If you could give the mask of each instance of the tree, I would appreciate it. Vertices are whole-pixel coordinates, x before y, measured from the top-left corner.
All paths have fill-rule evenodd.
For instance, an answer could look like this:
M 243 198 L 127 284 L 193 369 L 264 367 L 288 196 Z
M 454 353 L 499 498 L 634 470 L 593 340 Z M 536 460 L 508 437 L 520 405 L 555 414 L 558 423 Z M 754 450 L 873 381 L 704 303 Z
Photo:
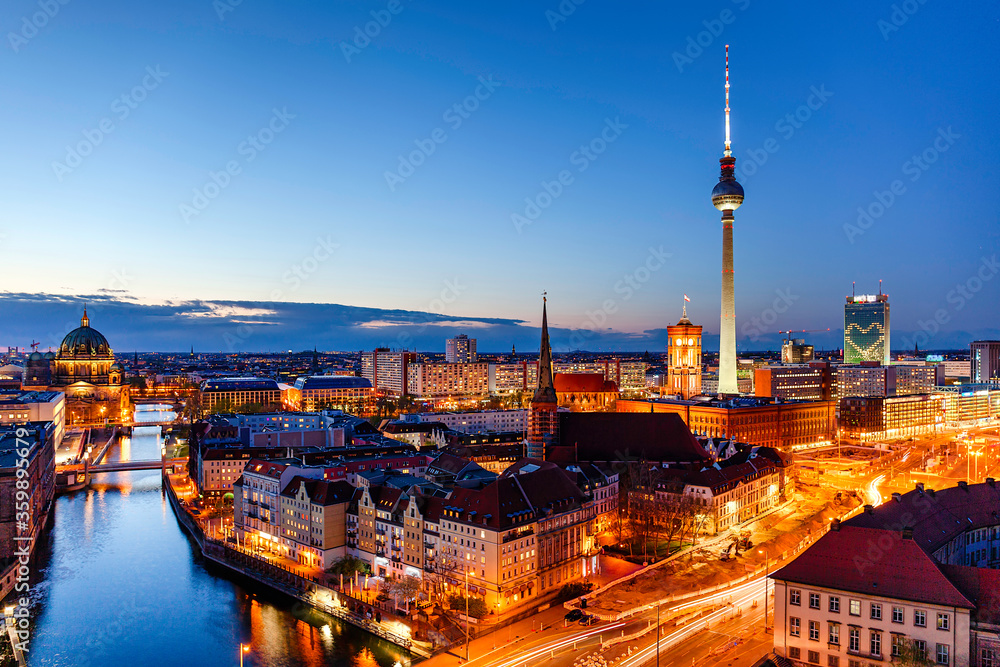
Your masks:
M 466 606 L 466 597 L 461 594 L 453 594 L 448 598 L 449 608 L 462 614 L 466 614 L 466 607 L 468 610 L 468 615 L 475 618 L 484 618 L 489 612 L 486 603 L 482 598 L 472 597 L 468 597 L 468 607 Z
M 918 648 L 915 640 L 901 636 L 894 636 L 892 641 L 896 642 L 896 647 L 898 654 L 892 656 L 892 662 L 894 666 L 911 667 L 928 667 L 934 663 L 929 657 L 926 648 L 922 650 Z
M 336 575 L 342 574 L 353 577 L 355 572 L 362 574 L 372 574 L 368 563 L 358 558 L 351 556 L 345 556 L 345 557 L 335 560 L 327 570 L 328 573 Z
M 414 599 L 421 588 L 421 581 L 416 577 L 408 575 L 392 580 L 389 591 L 395 598 L 398 608 L 400 599 L 404 601 L 408 612 L 409 608 L 409 602 Z

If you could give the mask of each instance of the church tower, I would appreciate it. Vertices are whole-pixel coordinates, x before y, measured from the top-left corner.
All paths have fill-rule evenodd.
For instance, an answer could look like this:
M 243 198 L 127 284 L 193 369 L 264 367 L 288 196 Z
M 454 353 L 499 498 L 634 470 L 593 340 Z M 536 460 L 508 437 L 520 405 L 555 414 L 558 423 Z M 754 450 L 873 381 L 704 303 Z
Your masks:
M 558 444 L 558 402 L 554 386 L 551 350 L 547 326 L 546 299 L 543 295 L 543 309 L 540 352 L 538 366 L 538 385 L 533 396 L 528 417 L 527 444 L 527 457 L 541 459 L 545 458 L 547 448 Z
M 680 395 L 684 400 L 701 393 L 702 363 L 702 326 L 693 324 L 688 318 L 686 312 L 686 303 L 688 299 L 685 294 L 685 302 L 682 312 L 682 317 L 675 326 L 667 326 L 668 342 L 667 383 L 662 389 L 665 394 Z

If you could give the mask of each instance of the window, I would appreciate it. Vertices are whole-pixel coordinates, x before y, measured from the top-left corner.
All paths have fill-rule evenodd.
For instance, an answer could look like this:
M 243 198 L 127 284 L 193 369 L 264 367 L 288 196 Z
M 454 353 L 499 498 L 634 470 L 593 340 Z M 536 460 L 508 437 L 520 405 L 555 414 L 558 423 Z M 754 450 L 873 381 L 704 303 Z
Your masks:
M 789 647 L 789 658 L 796 660 L 800 659 L 800 649 L 797 647 Z
M 871 603 L 870 608 L 870 618 L 873 620 L 882 620 L 882 605 L 879 603 Z
M 850 607 L 849 611 L 850 615 L 855 616 L 861 616 L 861 604 L 860 600 L 855 600 L 851 599 L 850 602 Z
M 809 639 L 813 641 L 819 641 L 820 637 L 820 626 L 819 622 L 815 621 L 809 621 Z
M 831 644 L 840 645 L 840 625 L 837 623 L 829 623 L 829 643 Z
M 980 667 L 997 667 L 997 653 L 995 650 L 987 648 L 982 648 L 981 654 Z
M 936 663 L 942 665 L 949 665 L 949 646 L 945 644 L 936 644 Z
M 926 612 L 922 610 L 916 610 L 914 613 L 914 625 L 918 627 L 926 627 Z
M 829 611 L 832 613 L 839 613 L 840 609 L 840 598 L 837 596 L 829 596 Z
M 833 655 L 828 655 L 828 667 L 839 667 L 839 656 Z
M 950 618 L 949 614 L 945 613 L 937 613 L 937 629 L 947 631 L 950 627 Z
M 914 640 L 913 646 L 915 654 L 922 659 L 926 659 L 927 655 L 927 646 L 925 640 Z
M 790 589 L 789 593 L 790 597 L 789 604 L 796 605 L 801 605 L 801 591 L 797 589 Z
M 904 610 L 902 607 L 898 607 L 894 606 L 892 609 L 892 622 L 902 624 L 904 621 Z
M 815 664 L 819 664 L 819 653 L 816 651 L 808 651 L 808 655 L 807 662 Z
M 860 630 L 853 627 L 849 629 L 849 640 L 848 651 L 860 652 Z
M 809 607 L 812 609 L 820 609 L 820 595 L 817 593 L 809 593 Z
M 906 639 L 905 636 L 897 634 L 893 634 L 891 638 L 891 655 L 895 657 L 901 655 L 902 650 L 904 643 Z
M 870 654 L 873 656 L 881 656 L 881 633 L 877 631 L 870 631 Z
M 801 620 L 796 617 L 790 617 L 789 620 L 790 625 L 789 630 L 790 637 L 791 636 L 797 637 L 800 636 L 800 632 Z

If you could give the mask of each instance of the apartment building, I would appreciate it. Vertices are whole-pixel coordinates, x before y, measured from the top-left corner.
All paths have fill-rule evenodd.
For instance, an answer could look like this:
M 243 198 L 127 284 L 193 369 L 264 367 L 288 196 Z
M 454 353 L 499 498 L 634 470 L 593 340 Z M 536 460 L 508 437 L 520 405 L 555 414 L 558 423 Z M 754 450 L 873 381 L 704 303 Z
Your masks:
M 16 391 L 0 391 L 0 426 L 14 424 L 21 424 L 29 422 L 52 422 L 54 429 L 54 436 L 56 448 L 61 443 L 65 432 L 65 393 L 58 391 Z
M 361 361 L 361 376 L 370 382 L 376 395 L 402 396 L 407 393 L 408 385 L 408 366 L 416 360 L 416 353 L 401 351 L 394 352 L 386 348 L 378 348 L 374 351 L 363 353 Z
M 616 384 L 620 392 L 625 394 L 644 391 L 646 387 L 646 363 L 641 361 L 624 361 L 616 359 L 583 362 L 553 362 L 553 373 L 573 374 L 571 373 L 602 374 L 605 380 Z M 537 361 L 500 364 L 489 364 L 489 392 L 496 394 L 514 393 L 518 392 L 527 393 L 534 390 L 537 385 Z
M 525 432 L 527 427 L 527 410 L 523 409 L 513 410 L 494 410 L 480 411 L 401 414 L 400 420 L 406 422 L 436 422 L 442 424 L 451 430 L 466 433 L 508 432 Z
M 347 510 L 355 491 L 354 487 L 346 481 L 329 481 L 312 479 L 296 475 L 289 480 L 280 494 L 280 506 L 281 544 L 286 551 L 286 555 L 305 565 L 326 569 L 336 560 L 345 556 L 347 547 Z
M 210 414 L 229 411 L 247 405 L 257 405 L 273 409 L 280 408 L 282 404 L 282 389 L 276 381 L 264 378 L 222 378 L 203 381 L 200 388 L 202 414 Z
M 372 407 L 375 401 L 375 389 L 369 378 L 337 375 L 299 376 L 287 393 L 290 407 L 295 410 L 311 411 L 326 408 L 332 408 L 350 411 L 363 411 Z
M 489 395 L 489 363 L 409 363 L 407 374 L 407 393 L 417 398 L 431 398 L 485 396 Z
M 477 361 L 477 339 L 471 338 L 464 334 L 462 334 L 454 338 L 446 340 L 446 348 L 445 357 L 447 363 L 473 363 Z

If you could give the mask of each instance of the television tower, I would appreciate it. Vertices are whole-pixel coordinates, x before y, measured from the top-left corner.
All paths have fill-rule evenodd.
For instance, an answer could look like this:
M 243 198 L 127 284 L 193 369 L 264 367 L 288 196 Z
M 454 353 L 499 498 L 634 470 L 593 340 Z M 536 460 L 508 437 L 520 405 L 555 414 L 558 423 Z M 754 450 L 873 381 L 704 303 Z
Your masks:
M 716 209 L 722 212 L 723 233 L 722 288 L 718 393 L 723 394 L 738 394 L 736 351 L 736 334 L 733 253 L 733 233 L 734 211 L 744 202 L 744 189 L 736 180 L 734 174 L 736 158 L 732 156 L 730 135 L 729 76 L 729 45 L 726 46 L 725 93 L 726 102 L 725 111 L 725 142 L 724 157 L 720 159 L 721 173 L 718 184 L 712 190 L 712 202 Z

